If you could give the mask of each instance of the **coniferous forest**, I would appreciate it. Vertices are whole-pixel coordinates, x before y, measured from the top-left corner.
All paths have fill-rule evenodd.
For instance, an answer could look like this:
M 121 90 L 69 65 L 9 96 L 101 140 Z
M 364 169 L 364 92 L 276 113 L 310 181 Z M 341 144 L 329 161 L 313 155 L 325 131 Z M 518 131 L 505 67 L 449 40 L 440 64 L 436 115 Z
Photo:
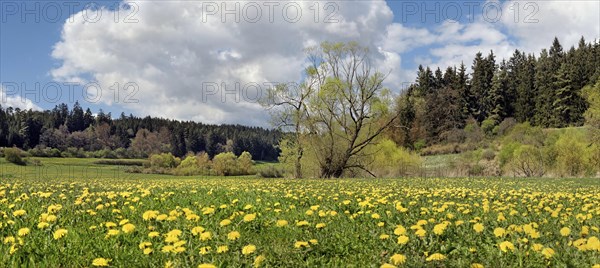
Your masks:
M 582 87 L 595 84 L 600 74 L 600 44 L 596 41 L 592 43 L 588 42 L 582 37 L 577 47 L 564 49 L 556 37 L 549 49 L 543 49 L 538 55 L 516 50 L 509 59 L 497 59 L 492 50 L 487 54 L 477 53 L 469 70 L 465 63 L 455 66 L 448 67 L 443 71 L 439 68 L 434 71 L 427 67 L 419 66 L 416 81 L 397 100 L 400 125 L 406 127 L 396 128 L 392 131 L 392 138 L 399 144 L 410 148 L 419 147 L 444 142 L 452 142 L 459 138 L 457 130 L 463 129 L 469 125 L 479 125 L 483 131 L 491 133 L 498 130 L 499 125 L 506 119 L 514 120 L 519 123 L 528 122 L 532 125 L 544 128 L 558 128 L 584 125 L 584 113 L 589 106 L 581 93 Z

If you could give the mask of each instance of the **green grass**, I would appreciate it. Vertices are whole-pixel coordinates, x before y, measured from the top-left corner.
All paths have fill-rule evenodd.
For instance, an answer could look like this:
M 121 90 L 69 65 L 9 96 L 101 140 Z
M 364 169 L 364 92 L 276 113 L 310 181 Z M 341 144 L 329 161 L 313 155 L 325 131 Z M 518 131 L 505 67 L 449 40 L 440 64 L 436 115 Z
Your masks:
M 177 267 L 195 267 L 205 262 L 221 267 L 251 267 L 257 256 L 265 256 L 264 267 L 378 267 L 391 262 L 390 257 L 395 254 L 406 255 L 405 267 L 467 267 L 476 262 L 488 267 L 589 267 L 600 262 L 600 247 L 590 242 L 589 249 L 573 247 L 574 241 L 583 238 L 585 243 L 600 236 L 600 180 L 596 179 L 422 178 L 375 179 L 298 180 L 215 177 L 179 177 L 164 175 L 128 174 L 114 166 L 94 164 L 95 159 L 57 159 L 41 158 L 42 166 L 57 169 L 56 175 L 39 176 L 35 166 L 20 167 L 0 161 L 0 267 L 90 267 L 95 258 L 107 258 L 112 267 L 164 267 L 167 262 Z M 175 242 L 167 242 L 165 234 L 179 229 L 182 253 L 162 252 Z M 212 234 L 212 239 L 202 240 L 191 231 L 199 225 Z M 409 239 L 408 244 L 397 244 L 397 225 L 403 226 Z M 555 252 L 550 258 L 532 248 L 536 243 Z M 515 246 L 513 251 L 502 252 L 497 245 L 506 240 Z M 153 252 L 146 256 L 139 247 L 140 242 L 150 242 Z M 146 211 L 158 211 L 164 219 L 144 219 Z M 426 261 L 432 253 L 442 253 L 446 259 L 441 261 Z M 535 224 L 536 237 L 521 230 L 528 224 Z M 52 235 L 59 229 L 69 231 L 64 238 L 56 239 Z M 246 255 L 241 250 L 248 245 L 255 245 L 256 251 Z M 498 238 L 493 230 L 501 226 L 508 233 Z M 234 241 L 227 239 L 231 231 L 240 232 L 240 238 Z M 474 231 L 475 222 L 483 224 L 484 230 L 480 234 Z M 433 229 L 441 224 L 447 226 L 441 234 L 435 234 Z M 135 231 L 123 233 L 124 224 L 133 224 Z M 228 252 L 216 253 L 217 246 L 228 246 Z M 294 247 L 297 241 L 309 242 L 308 247 Z M 276 227 L 277 220 L 287 220 L 288 226 Z M 566 226 L 571 233 L 564 237 L 559 231 Z M 22 228 L 29 228 L 30 232 L 23 236 L 17 235 Z M 208 254 L 200 254 L 201 247 L 212 247 Z M 56 216 L 56 221 L 47 221 L 48 213 Z M 47 228 L 37 228 L 40 222 L 48 222 Z M 427 232 L 421 237 L 415 232 L 420 228 Z M 243 220 L 249 214 L 255 215 L 255 219 L 248 221 Z M 60 209 L 52 212 L 51 205 L 60 205 Z M 110 230 L 119 230 L 117 235 L 107 235 Z M 153 231 L 161 233 L 156 237 L 147 236 Z M 297 226 L 299 221 L 307 221 L 307 226 Z M 221 226 L 224 219 L 229 219 L 231 224 Z M 25 215 L 14 214 L 20 210 L 26 211 Z M 326 224 L 324 228 L 315 228 L 320 223 Z M 580 234 L 585 227 L 588 234 Z

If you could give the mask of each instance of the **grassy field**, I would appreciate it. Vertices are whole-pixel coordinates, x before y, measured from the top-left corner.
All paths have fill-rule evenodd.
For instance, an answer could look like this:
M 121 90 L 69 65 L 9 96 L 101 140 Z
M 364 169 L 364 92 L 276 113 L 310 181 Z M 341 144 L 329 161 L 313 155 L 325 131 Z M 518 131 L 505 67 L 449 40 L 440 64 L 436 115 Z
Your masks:
M 410 178 L 378 180 L 356 179 L 326 180 L 298 180 L 208 177 L 181 177 L 124 173 L 123 168 L 93 164 L 95 159 L 42 159 L 42 166 L 18 167 L 0 160 L 0 235 L 1 243 L 0 267 L 88 267 L 93 266 L 136 267 L 219 267 L 394 267 L 598 267 L 600 260 L 600 183 L 598 179 L 462 179 Z

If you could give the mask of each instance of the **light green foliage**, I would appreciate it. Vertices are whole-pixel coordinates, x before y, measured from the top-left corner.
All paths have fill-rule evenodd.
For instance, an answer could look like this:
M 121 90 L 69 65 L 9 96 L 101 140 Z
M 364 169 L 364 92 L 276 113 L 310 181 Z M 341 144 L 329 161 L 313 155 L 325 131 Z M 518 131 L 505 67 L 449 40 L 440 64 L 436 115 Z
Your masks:
M 505 166 L 511 175 L 529 177 L 540 177 L 544 175 L 547 170 L 546 163 L 546 159 L 543 152 L 541 148 L 537 146 L 526 144 L 519 144 L 514 150 L 508 162 Z
M 372 147 L 374 154 L 372 158 L 372 163 L 369 167 L 370 171 L 378 177 L 394 177 L 418 174 L 422 167 L 423 163 L 423 159 L 418 155 L 407 150 L 402 147 L 398 147 L 393 141 L 386 139 Z
M 494 129 L 496 126 L 496 120 L 492 119 L 485 119 L 481 124 L 481 128 L 487 136 L 491 136 L 496 133 L 494 133 Z
M 215 156 L 212 161 L 213 163 L 213 170 L 219 175 L 226 176 L 231 175 L 235 175 L 237 170 L 236 163 L 237 158 L 236 157 L 232 152 L 224 152 L 226 153 L 221 153 Z
M 583 90 L 583 94 L 586 98 L 589 105 L 588 109 L 583 116 L 585 116 L 586 124 L 590 126 L 590 137 L 596 148 L 600 145 L 600 77 L 597 82 L 594 86 L 586 86 Z
M 150 156 L 149 161 L 151 167 L 154 168 L 174 168 L 178 166 L 181 161 L 180 159 L 174 156 L 170 153 L 164 153 L 160 154 L 155 154 Z
M 581 132 L 577 132 L 570 130 L 566 130 L 559 138 L 554 145 L 557 154 L 556 161 L 556 170 L 558 175 L 573 177 L 588 174 L 591 172 L 592 168 L 590 160 L 591 151 L 586 141 L 585 143 L 585 137 Z
M 254 162 L 250 153 L 245 151 L 238 157 L 237 161 L 238 173 L 243 174 L 248 174 L 252 173 L 252 168 L 254 164 Z
M 187 175 L 185 176 L 194 175 L 209 175 L 209 171 L 211 166 L 211 161 L 206 153 L 202 153 L 197 155 L 188 155 L 177 167 L 173 172 L 177 175 Z
M 5 148 L 3 151 L 4 156 L 5 160 L 14 164 L 19 165 L 26 165 L 26 163 L 21 156 L 21 152 L 22 151 L 17 148 Z

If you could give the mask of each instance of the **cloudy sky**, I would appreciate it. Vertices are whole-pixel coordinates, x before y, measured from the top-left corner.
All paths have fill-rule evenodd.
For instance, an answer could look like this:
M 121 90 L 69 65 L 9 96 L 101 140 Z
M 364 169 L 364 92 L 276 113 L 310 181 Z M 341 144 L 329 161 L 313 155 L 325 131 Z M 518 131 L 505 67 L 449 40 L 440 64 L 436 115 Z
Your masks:
M 383 1 L 250 1 L 98 1 L 101 5 L 83 1 L 71 2 L 3 1 L 0 34 L 0 94 L 2 105 L 33 109 L 50 109 L 60 101 L 71 105 L 76 101 L 96 112 L 100 109 L 118 116 L 121 112 L 211 123 L 237 123 L 251 125 L 268 126 L 268 116 L 256 102 L 261 90 L 273 83 L 291 83 L 300 81 L 306 61 L 303 49 L 327 41 L 356 41 L 369 48 L 379 70 L 390 74 L 385 85 L 397 92 L 414 80 L 418 64 L 444 68 L 465 62 L 470 67 L 474 53 L 494 51 L 498 58 L 509 57 L 515 49 L 538 53 L 542 48 L 549 47 L 555 35 L 566 48 L 575 45 L 582 35 L 588 40 L 600 39 L 600 1 Z

